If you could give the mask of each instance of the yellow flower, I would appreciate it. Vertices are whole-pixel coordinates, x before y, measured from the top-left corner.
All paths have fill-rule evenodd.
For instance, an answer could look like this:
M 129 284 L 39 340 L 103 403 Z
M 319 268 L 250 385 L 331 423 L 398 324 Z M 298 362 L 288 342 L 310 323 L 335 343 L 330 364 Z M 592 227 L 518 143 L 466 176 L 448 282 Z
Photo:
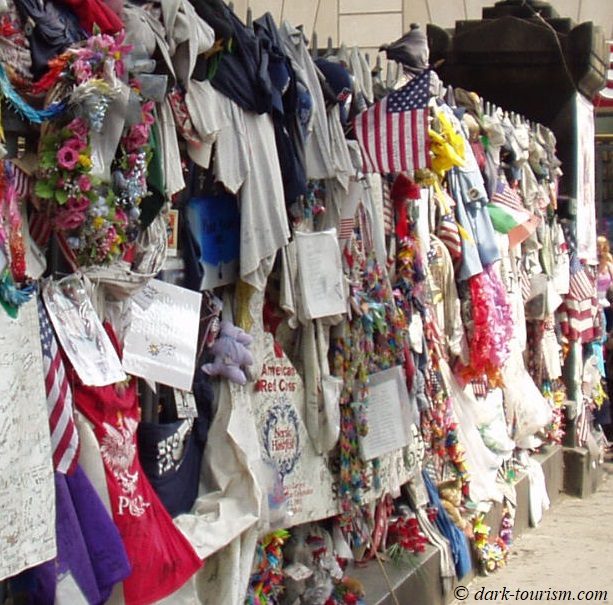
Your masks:
M 92 165 L 92 161 L 90 157 L 84 154 L 80 154 L 78 158 L 78 163 L 83 169 L 87 170 L 91 169 Z
M 100 229 L 104 224 L 104 218 L 102 217 L 96 217 L 93 221 L 93 227 L 96 229 Z

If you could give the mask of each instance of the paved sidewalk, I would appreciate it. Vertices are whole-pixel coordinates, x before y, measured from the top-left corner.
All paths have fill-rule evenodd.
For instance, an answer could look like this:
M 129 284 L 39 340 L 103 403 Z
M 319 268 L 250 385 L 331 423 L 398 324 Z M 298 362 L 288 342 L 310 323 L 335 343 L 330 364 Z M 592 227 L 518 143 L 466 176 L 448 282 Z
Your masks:
M 497 603 L 539 603 L 553 601 L 564 603 L 585 601 L 600 604 L 613 604 L 613 461 L 610 455 L 604 466 L 604 477 L 598 492 L 585 500 L 563 495 L 544 516 L 538 528 L 528 530 L 514 542 L 507 566 L 491 576 L 475 578 L 464 590 L 456 588 L 456 604 Z

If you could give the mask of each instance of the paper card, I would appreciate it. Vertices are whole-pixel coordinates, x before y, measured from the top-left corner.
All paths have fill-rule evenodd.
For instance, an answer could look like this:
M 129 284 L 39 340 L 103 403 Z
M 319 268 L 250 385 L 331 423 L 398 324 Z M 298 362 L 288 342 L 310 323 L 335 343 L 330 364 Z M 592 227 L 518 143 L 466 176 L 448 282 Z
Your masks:
M 0 580 L 55 557 L 56 553 L 55 526 L 55 490 L 51 457 L 51 449 L 43 364 L 36 298 L 20 307 L 18 318 L 12 319 L 0 308 L 0 511 Z
M 336 235 L 336 228 L 316 233 L 307 233 L 295 232 L 295 238 L 296 242 L 299 277 L 305 314 L 308 319 L 313 319 L 346 313 L 347 309 L 347 301 L 343 282 L 344 278 L 343 274 L 340 251 Z
M 202 294 L 158 280 L 151 280 L 147 286 L 150 290 L 146 296 L 148 305 L 144 310 L 138 303 L 132 305 L 132 322 L 126 334 L 123 358 L 123 369 L 128 373 L 187 391 L 191 389 L 195 369 L 201 300 Z
M 374 374 L 369 377 L 369 396 L 366 410 L 368 433 L 365 437 L 360 437 L 360 446 L 363 458 L 367 461 L 403 448 L 411 442 L 412 436 L 410 429 L 411 418 L 409 418 L 410 412 L 408 405 L 409 397 L 401 366 L 397 366 Z
M 175 209 L 171 209 L 168 213 L 168 229 L 167 252 L 168 256 L 177 256 L 178 229 L 179 217 L 179 212 Z
M 174 389 L 175 403 L 178 418 L 182 419 L 189 418 L 196 418 L 198 415 L 198 411 L 194 396 L 192 392 L 182 390 L 178 389 Z
M 105 386 L 126 380 L 118 355 L 95 311 L 81 279 L 77 276 L 72 275 L 59 281 L 49 281 L 43 287 L 43 299 L 51 320 L 63 349 L 82 382 L 89 386 Z
M 132 302 L 136 304 L 144 311 L 148 309 L 155 300 L 157 289 L 152 285 L 148 284 L 142 289 L 136 293 L 132 299 Z

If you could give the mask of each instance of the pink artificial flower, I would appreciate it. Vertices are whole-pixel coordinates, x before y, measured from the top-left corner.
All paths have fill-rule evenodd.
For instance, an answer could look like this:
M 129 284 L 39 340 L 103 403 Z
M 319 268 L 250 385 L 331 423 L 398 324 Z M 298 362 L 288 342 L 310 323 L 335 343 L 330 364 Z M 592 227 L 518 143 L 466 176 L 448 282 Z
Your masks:
M 75 118 L 67 125 L 67 129 L 71 131 L 74 136 L 80 139 L 86 139 L 89 131 L 88 125 L 86 121 L 80 117 Z
M 149 137 L 149 128 L 144 124 L 138 124 L 131 127 L 126 141 L 126 149 L 129 151 L 135 151 L 147 144 Z
M 71 197 L 67 202 L 66 207 L 73 212 L 84 213 L 90 205 L 90 201 L 87 197 L 81 196 L 79 198 Z
M 154 105 L 153 101 L 148 101 L 143 104 L 142 109 L 142 113 L 143 123 L 147 126 L 153 125 L 154 121 L 154 117 L 153 113 L 154 109 Z
M 71 230 L 76 229 L 84 223 L 86 219 L 86 213 L 82 211 L 75 211 L 65 207 L 63 207 L 56 215 L 54 220 L 56 228 L 63 230 Z
M 76 166 L 78 159 L 78 152 L 68 146 L 64 145 L 57 153 L 56 158 L 60 167 L 66 170 L 73 170 Z
M 128 224 L 128 218 L 125 212 L 121 209 L 116 209 L 115 216 L 115 220 L 121 227 L 125 228 Z
M 78 83 L 82 83 L 92 78 L 93 74 L 92 69 L 90 63 L 86 60 L 79 58 L 72 65 L 72 70 L 75 77 Z
M 105 34 L 100 34 L 93 36 L 89 37 L 87 41 L 87 47 L 95 51 L 109 51 L 115 44 L 115 39 L 111 35 Z
M 77 183 L 79 190 L 83 192 L 87 192 L 91 190 L 91 186 L 92 186 L 91 180 L 88 176 L 83 174 L 78 177 L 77 182 Z
M 64 146 L 68 147 L 72 149 L 78 153 L 86 148 L 87 144 L 85 140 L 77 137 L 74 137 L 69 139 L 64 142 Z

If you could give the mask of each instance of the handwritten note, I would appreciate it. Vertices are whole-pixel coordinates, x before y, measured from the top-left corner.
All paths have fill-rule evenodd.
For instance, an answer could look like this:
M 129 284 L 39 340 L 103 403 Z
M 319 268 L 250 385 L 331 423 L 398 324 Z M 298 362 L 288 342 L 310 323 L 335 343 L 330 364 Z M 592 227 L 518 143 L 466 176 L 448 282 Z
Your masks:
M 33 299 L 21 307 L 17 319 L 12 319 L 0 309 L 0 511 L 0 580 L 55 557 L 56 553 L 55 534 L 55 501 L 50 439 L 36 301 Z
M 305 313 L 307 318 L 312 319 L 345 313 L 347 309 L 347 304 L 340 252 L 336 235 L 336 228 L 316 233 L 295 233 L 300 284 L 302 291 L 302 296 Z
M 201 294 L 158 280 L 151 280 L 142 299 L 145 309 L 135 300 L 132 305 L 132 322 L 126 335 L 123 358 L 123 368 L 128 373 L 163 384 L 184 390 L 191 390 L 195 368 L 201 299 Z
M 410 426 L 410 420 L 408 416 L 408 405 L 409 397 L 401 367 L 396 367 L 371 375 L 369 381 L 369 394 L 367 410 L 367 416 L 368 434 L 360 439 L 360 445 L 363 458 L 367 460 L 373 459 L 403 448 L 408 445 L 411 439 Z

